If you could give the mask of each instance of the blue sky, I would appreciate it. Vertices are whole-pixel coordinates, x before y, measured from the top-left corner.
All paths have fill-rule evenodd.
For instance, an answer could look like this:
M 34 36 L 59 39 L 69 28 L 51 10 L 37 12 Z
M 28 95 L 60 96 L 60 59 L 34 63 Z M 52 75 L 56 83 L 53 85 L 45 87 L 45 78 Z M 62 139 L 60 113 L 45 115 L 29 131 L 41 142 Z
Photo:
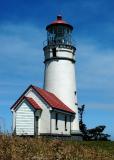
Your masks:
M 73 38 L 77 49 L 76 62 L 76 66 L 78 102 L 80 105 L 85 103 L 86 107 L 84 117 L 84 121 L 89 129 L 98 125 L 107 125 L 105 132 L 111 134 L 111 138 L 114 139 L 114 92 L 114 43 L 114 0 L 79 0 L 75 1 L 71 0 L 62 1 L 58 0 L 59 1 L 51 0 L 47 1 L 35 0 L 1 0 L 0 3 L 0 120 L 1 128 L 10 131 L 12 118 L 10 110 L 11 106 L 24 90 L 31 84 L 38 85 L 36 86 L 42 87 L 43 83 L 43 73 L 44 69 L 43 58 L 43 43 L 46 39 L 46 35 L 45 26 L 54 20 L 58 14 L 62 14 L 63 18 L 74 26 Z

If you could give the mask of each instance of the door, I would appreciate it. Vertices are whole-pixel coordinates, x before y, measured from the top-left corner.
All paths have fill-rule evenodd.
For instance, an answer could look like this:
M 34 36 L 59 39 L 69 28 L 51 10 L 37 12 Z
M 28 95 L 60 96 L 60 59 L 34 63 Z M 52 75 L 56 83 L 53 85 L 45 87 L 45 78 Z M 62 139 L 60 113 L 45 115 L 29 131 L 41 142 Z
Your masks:
M 35 135 L 38 135 L 38 123 L 39 117 L 37 116 L 35 116 Z

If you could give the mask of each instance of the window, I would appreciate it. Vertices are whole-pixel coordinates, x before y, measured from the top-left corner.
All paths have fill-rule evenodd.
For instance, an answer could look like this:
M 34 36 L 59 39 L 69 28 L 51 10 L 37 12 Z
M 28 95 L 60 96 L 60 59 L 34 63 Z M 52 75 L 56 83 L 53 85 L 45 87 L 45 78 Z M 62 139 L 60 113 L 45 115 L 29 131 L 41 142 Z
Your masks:
M 54 48 L 52 49 L 53 57 L 56 57 L 56 48 Z
M 65 114 L 65 131 L 67 131 L 67 116 Z
M 58 26 L 57 38 L 58 37 L 63 37 L 64 35 L 64 27 L 60 26 Z
M 58 129 L 58 113 L 56 113 L 55 116 L 55 127 L 57 131 Z

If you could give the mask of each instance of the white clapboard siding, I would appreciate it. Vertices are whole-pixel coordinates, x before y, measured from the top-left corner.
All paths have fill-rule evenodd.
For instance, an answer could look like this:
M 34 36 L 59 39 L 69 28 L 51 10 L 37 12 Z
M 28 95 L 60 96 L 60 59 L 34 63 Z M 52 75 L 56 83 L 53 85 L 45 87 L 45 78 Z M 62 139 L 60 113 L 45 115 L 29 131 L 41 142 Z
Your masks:
M 27 101 L 23 102 L 17 109 L 16 112 L 16 135 L 34 135 L 34 111 L 32 107 L 26 102 Z

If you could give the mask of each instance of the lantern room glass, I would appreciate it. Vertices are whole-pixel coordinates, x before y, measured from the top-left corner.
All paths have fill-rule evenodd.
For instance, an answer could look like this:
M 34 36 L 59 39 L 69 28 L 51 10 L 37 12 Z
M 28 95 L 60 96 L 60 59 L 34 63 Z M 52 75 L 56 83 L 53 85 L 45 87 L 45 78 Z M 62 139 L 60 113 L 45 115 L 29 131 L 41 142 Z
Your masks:
M 47 35 L 47 39 L 48 45 L 65 44 L 63 45 L 72 45 L 72 40 L 71 35 L 72 31 L 71 28 L 70 28 L 66 26 L 58 25 L 56 26 L 50 26 L 52 27 L 48 28 Z

